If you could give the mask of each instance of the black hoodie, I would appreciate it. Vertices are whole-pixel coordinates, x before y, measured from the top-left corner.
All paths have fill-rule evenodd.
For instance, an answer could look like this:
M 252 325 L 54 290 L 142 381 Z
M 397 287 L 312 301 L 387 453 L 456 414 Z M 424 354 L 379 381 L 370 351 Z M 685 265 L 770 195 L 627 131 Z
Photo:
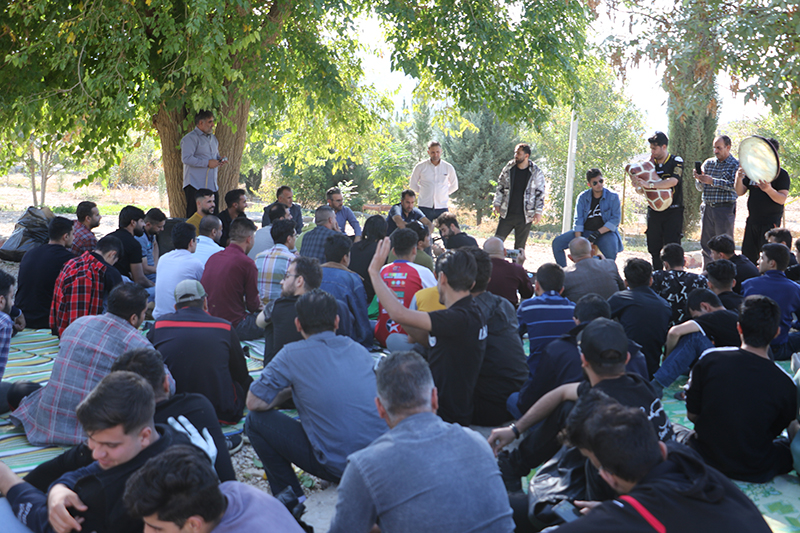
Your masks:
M 729 479 L 713 468 L 706 465 L 697 453 L 685 446 L 675 443 L 667 443 L 669 451 L 667 460 L 654 467 L 629 493 L 614 500 L 605 502 L 591 511 L 588 515 L 558 528 L 559 533 L 581 532 L 648 533 L 659 531 L 687 533 L 717 531 L 751 533 L 770 533 L 770 529 L 756 507 Z

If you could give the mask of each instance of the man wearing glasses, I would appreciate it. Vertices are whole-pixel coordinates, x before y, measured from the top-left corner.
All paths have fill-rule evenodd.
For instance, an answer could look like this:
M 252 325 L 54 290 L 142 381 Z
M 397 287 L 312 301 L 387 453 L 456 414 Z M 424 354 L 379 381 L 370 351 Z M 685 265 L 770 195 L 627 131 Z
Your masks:
M 660 255 L 661 251 L 666 244 L 673 243 L 680 244 L 683 234 L 683 214 L 684 210 L 682 192 L 683 158 L 668 153 L 668 136 L 662 132 L 658 131 L 647 140 L 650 144 L 651 160 L 661 181 L 655 183 L 649 182 L 646 188 L 667 189 L 672 189 L 672 203 L 668 208 L 662 211 L 655 211 L 648 204 L 647 215 L 647 247 L 652 259 L 653 271 L 662 270 L 663 264 Z
M 560 235 L 553 240 L 552 247 L 555 260 L 561 267 L 566 267 L 566 257 L 564 251 L 575 237 L 584 237 L 591 243 L 596 245 L 606 259 L 615 260 L 617 254 L 624 248 L 618 232 L 618 226 L 621 220 L 621 213 L 619 195 L 604 187 L 604 179 L 599 169 L 591 169 L 586 172 L 588 189 L 580 194 L 576 202 L 573 229 Z

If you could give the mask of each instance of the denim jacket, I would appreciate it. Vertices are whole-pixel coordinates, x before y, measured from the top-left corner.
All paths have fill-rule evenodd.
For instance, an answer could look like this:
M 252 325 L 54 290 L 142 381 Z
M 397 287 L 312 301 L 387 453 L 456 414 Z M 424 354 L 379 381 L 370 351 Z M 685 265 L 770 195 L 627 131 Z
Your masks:
M 320 288 L 346 304 L 353 316 L 353 340 L 368 348 L 372 347 L 374 338 L 368 315 L 366 300 L 366 292 L 360 276 L 342 265 L 334 262 L 327 262 L 322 265 L 323 276 L 322 283 Z
M 618 232 L 618 225 L 621 220 L 621 212 L 619 196 L 615 193 L 604 187 L 602 196 L 599 204 L 604 224 L 603 225 L 616 235 L 618 242 L 618 250 L 623 250 L 622 242 Z M 574 218 L 573 231 L 580 232 L 584 232 L 584 225 L 591 209 L 592 195 L 592 189 L 587 189 L 579 195 L 576 202 Z

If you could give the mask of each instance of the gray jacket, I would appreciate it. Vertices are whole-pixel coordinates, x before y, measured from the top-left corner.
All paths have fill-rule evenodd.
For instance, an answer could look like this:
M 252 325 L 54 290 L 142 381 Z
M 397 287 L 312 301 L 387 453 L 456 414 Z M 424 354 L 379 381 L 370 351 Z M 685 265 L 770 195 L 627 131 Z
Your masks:
M 530 177 L 524 195 L 523 205 L 527 224 L 531 222 L 536 214 L 542 214 L 544 206 L 545 186 L 545 176 L 539 167 L 529 161 L 529 165 Z M 505 218 L 507 214 L 510 199 L 511 171 L 512 167 L 516 165 L 515 160 L 511 160 L 504 167 L 499 175 L 493 203 L 494 206 L 499 208 L 501 218 Z

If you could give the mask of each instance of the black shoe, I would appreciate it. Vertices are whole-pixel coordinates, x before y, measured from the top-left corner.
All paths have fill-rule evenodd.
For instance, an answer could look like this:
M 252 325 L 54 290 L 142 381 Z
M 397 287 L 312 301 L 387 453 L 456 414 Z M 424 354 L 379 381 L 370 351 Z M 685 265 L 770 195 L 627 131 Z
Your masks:
M 509 452 L 504 450 L 498 454 L 497 459 L 498 466 L 500 470 L 502 479 L 508 493 L 522 492 L 521 476 L 517 474 L 517 469 L 513 466 Z
M 229 453 L 232 456 L 241 450 L 244 444 L 243 439 L 241 434 L 236 434 L 226 438 L 226 442 Z

